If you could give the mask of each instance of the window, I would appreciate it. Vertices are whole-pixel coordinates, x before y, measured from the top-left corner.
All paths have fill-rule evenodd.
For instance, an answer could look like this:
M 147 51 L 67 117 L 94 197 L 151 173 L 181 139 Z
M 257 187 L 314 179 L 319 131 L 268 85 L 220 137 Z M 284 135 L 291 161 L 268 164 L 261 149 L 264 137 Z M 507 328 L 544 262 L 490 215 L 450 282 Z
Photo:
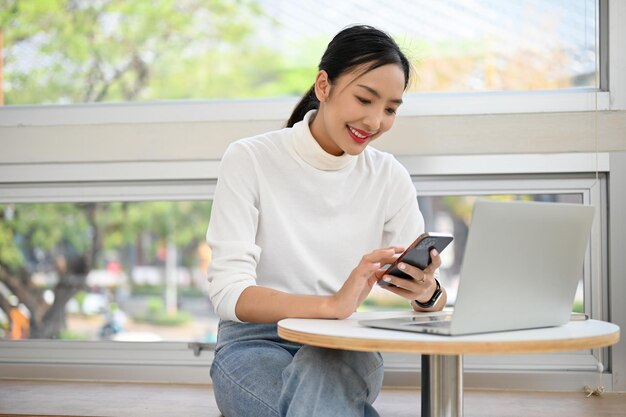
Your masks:
M 0 313 L 0 329 L 8 339 L 43 338 L 78 340 L 153 341 L 179 341 L 212 342 L 216 340 L 217 319 L 207 298 L 206 270 L 211 257 L 210 249 L 203 240 L 211 209 L 211 200 L 203 201 L 153 201 L 21 204 L 0 204 L 0 268 L 0 298 L 5 306 Z M 442 253 L 441 281 L 448 292 L 448 305 L 454 305 L 473 203 L 478 195 L 465 195 L 482 182 L 468 176 L 454 184 L 458 192 L 436 190 L 432 184 L 442 183 L 434 180 L 415 181 L 417 189 L 430 188 L 438 194 L 421 191 L 419 202 L 428 230 L 448 232 L 456 236 L 453 244 Z M 556 190 L 517 194 L 479 194 L 480 198 L 516 199 L 587 204 L 592 201 L 582 182 L 564 178 Z M 407 309 L 405 300 L 376 286 L 361 309 Z M 591 275 L 581 276 L 574 311 L 584 312 L 585 288 L 590 288 Z M 490 186 L 503 190 L 529 186 L 527 180 L 494 180 Z
M 606 259 L 602 253 L 607 244 L 606 225 L 607 218 L 606 183 L 604 175 L 600 173 L 597 178 L 593 173 L 594 165 L 603 169 L 592 160 L 588 160 L 590 173 L 554 174 L 507 174 L 486 175 L 487 168 L 478 164 L 490 165 L 488 157 L 482 156 L 474 167 L 469 161 L 473 157 L 442 157 L 436 166 L 463 167 L 468 175 L 419 175 L 414 177 L 414 183 L 418 192 L 418 199 L 428 227 L 455 233 L 454 247 L 448 247 L 442 254 L 442 279 L 454 300 L 458 283 L 458 273 L 464 245 L 464 235 L 472 201 L 476 198 L 521 199 L 594 205 L 597 209 L 597 215 L 593 225 L 573 309 L 597 318 L 602 317 L 606 310 L 605 295 L 607 291 L 606 270 Z M 579 389 L 586 384 L 610 383 L 601 375 L 596 373 L 598 369 L 606 369 L 609 365 L 607 351 L 596 349 L 582 351 L 535 355 L 468 355 L 464 357 L 465 380 L 467 385 L 478 387 L 491 387 L 503 383 L 492 372 L 509 372 L 515 377 L 505 383 L 512 388 L 529 387 L 548 382 L 555 374 L 563 376 L 559 383 L 561 389 Z M 384 354 L 388 383 L 392 385 L 408 385 L 415 384 L 407 374 L 406 364 L 416 360 L 410 356 Z M 533 163 L 533 156 L 525 155 L 518 160 L 514 157 L 496 156 L 511 173 L 520 168 L 528 169 Z M 426 169 L 428 157 L 407 158 L 403 161 L 410 171 L 418 171 Z M 550 170 L 559 171 L 565 167 L 555 160 L 550 165 Z M 573 163 L 581 168 L 585 163 Z M 419 369 L 415 364 L 414 371 Z
M 606 204 L 604 172 L 608 170 L 606 155 L 583 154 L 579 155 L 528 155 L 481 157 L 465 156 L 433 157 L 404 157 L 399 159 L 413 175 L 420 203 L 429 224 L 450 224 L 449 207 L 461 208 L 476 197 L 552 199 L 597 206 L 600 214 L 594 225 L 584 269 L 581 273 L 583 310 L 594 318 L 606 317 L 605 295 L 607 287 L 605 268 L 606 258 L 601 255 L 600 247 L 606 244 Z M 195 358 L 185 343 L 193 340 L 192 331 L 185 329 L 185 338 L 167 338 L 165 328 L 160 328 L 162 341 L 138 345 L 121 337 L 119 341 L 103 340 L 96 334 L 92 341 L 30 340 L 19 343 L 1 340 L 0 368 L 9 374 L 24 377 L 59 377 L 52 364 L 70 365 L 72 375 L 86 378 L 94 372 L 102 372 L 102 364 L 106 364 L 106 378 L 171 380 L 171 366 L 178 366 L 177 381 L 207 382 L 207 369 L 212 353 L 208 351 Z M 132 181 L 73 183 L 64 180 L 78 177 L 84 167 L 78 163 L 56 179 L 54 183 L 5 184 L 0 186 L 3 216 L 7 217 L 7 206 L 16 215 L 20 208 L 39 208 L 41 213 L 72 212 L 85 207 L 85 203 L 108 209 L 110 222 L 120 218 L 125 211 L 143 219 L 160 217 L 151 212 L 166 213 L 165 207 L 183 212 L 185 207 L 194 207 L 196 215 L 183 216 L 194 229 L 194 238 L 186 245 L 181 245 L 181 252 L 202 242 L 207 222 L 205 212 L 209 209 L 214 183 L 209 174 L 192 181 Z M 545 371 L 547 380 L 578 384 L 584 380 L 596 381 L 598 364 L 608 367 L 607 352 L 594 350 L 553 355 L 467 357 L 465 364 L 468 374 L 467 383 L 472 386 L 495 386 L 498 374 L 505 372 L 527 372 L 527 377 L 516 376 L 514 386 L 530 388 L 540 376 L 535 371 Z M 407 363 L 415 363 L 414 359 L 399 355 L 385 355 L 390 385 L 415 385 L 413 372 L 420 368 L 407 368 Z M 127 246 L 118 243 L 115 247 L 124 249 L 101 252 L 99 268 L 106 270 L 107 260 L 118 259 L 123 265 L 130 258 Z M 158 245 L 150 251 L 145 244 L 145 262 L 156 268 L 165 268 L 163 260 L 158 257 Z M 204 333 L 210 326 L 209 307 L 195 321 Z M 181 311 L 197 314 L 192 302 L 205 303 L 197 298 L 184 299 Z M 174 172 L 183 177 L 197 171 L 196 167 L 183 164 Z M 151 297 L 145 293 L 157 288 L 138 287 L 136 293 L 130 295 L 145 301 Z M 447 286 L 453 286 L 455 262 L 451 262 Z M 95 324 L 89 331 L 99 330 L 103 323 L 101 314 L 95 316 Z M 144 241 L 158 242 L 159 233 L 152 231 Z M 142 368 L 129 376 L 127 366 L 139 364 Z M 93 164 L 96 171 L 108 169 L 109 163 Z M 188 268 L 201 262 L 197 259 L 180 264 Z M 165 303 L 165 291 L 161 288 L 157 296 Z M 140 166 L 134 176 L 147 175 Z M 79 316 L 70 304 L 69 316 Z M 132 237 L 130 247 L 143 240 Z M 132 283 L 132 266 L 126 274 Z M 121 196 L 130 196 L 125 203 L 119 202 Z M 164 164 L 154 172 L 161 172 L 169 164 Z M 456 174 L 450 174 L 449 167 L 454 167 Z M 597 168 L 600 173 L 597 179 L 593 173 Z M 19 202 L 8 204 L 7 199 Z
M 257 88 L 219 74 L 209 77 L 203 65 L 189 69 L 190 56 L 175 56 L 176 65 L 149 74 L 151 83 L 185 71 L 183 77 L 174 77 L 177 94 L 163 94 L 172 87 L 139 88 L 141 80 L 121 76 L 100 100 L 107 104 L 83 105 L 86 90 L 65 90 L 69 79 L 60 72 L 49 84 L 32 82 L 57 68 L 32 47 L 17 51 L 10 28 L 39 31 L 39 26 L 27 26 L 10 12 L 27 11 L 31 2 L 8 1 L 0 12 L 0 40 L 4 39 L 2 95 L 7 106 L 0 107 L 0 205 L 35 204 L 207 201 L 211 199 L 219 159 L 229 141 L 280 126 L 311 77 L 304 71 L 313 71 L 319 57 L 312 42 L 305 53 L 285 62 L 302 62 L 301 68 L 281 71 L 281 90 Z M 586 45 L 587 59 L 572 62 L 570 87 L 530 92 L 524 89 L 489 90 L 478 69 L 462 79 L 473 82 L 441 94 L 425 88 L 407 97 L 398 122 L 383 149 L 396 154 L 414 176 L 423 209 L 441 199 L 491 195 L 524 195 L 581 196 L 583 202 L 605 207 L 611 213 L 622 213 L 624 172 L 612 161 L 610 174 L 607 155 L 591 153 L 624 149 L 619 110 L 593 114 L 588 111 L 624 109 L 624 28 L 620 24 L 626 12 L 622 1 L 519 1 L 501 2 L 496 1 L 418 2 L 421 11 L 411 17 L 422 19 L 424 8 L 460 8 L 475 15 L 479 7 L 527 7 L 529 21 L 549 21 L 555 10 L 568 9 L 556 25 L 564 39 L 575 38 L 572 44 Z M 57 378 L 61 377 L 82 379 L 145 380 L 206 383 L 210 350 L 195 359 L 183 342 L 142 343 L 115 341 L 28 340 L 19 342 L 0 340 L 0 374 L 25 378 Z M 606 351 L 523 358 L 469 359 L 464 363 L 492 382 L 478 383 L 470 373 L 465 380 L 471 386 L 524 388 L 579 389 L 581 379 L 596 384 L 598 362 L 616 374 L 624 372 L 623 348 L 617 346 L 611 359 Z M 616 244 L 606 251 L 606 233 L 616 243 L 624 233 L 614 225 L 623 223 L 603 209 L 583 273 L 583 308 L 597 318 L 608 318 L 623 325 L 623 309 L 613 292 L 607 296 L 607 288 L 621 289 L 622 264 Z M 244 31 L 247 40 L 279 47 L 316 30 L 324 32 L 317 41 L 320 53 L 329 36 L 345 24 L 334 11 L 344 3 L 321 1 L 315 11 L 302 4 L 302 13 L 325 12 L 325 16 L 306 32 L 296 16 L 278 17 L 293 2 L 245 2 L 236 19 L 210 20 L 216 25 L 258 17 L 270 41 Z M 404 21 L 405 2 L 377 2 L 374 11 L 364 8 L 368 24 L 374 18 Z M 415 376 L 402 356 L 386 357 L 392 385 L 415 384 Z M 396 32 L 399 25 L 384 26 L 422 63 L 432 50 Z M 446 21 L 427 19 L 431 33 L 446 33 L 453 27 Z M 612 185 L 611 200 L 590 174 L 599 168 L 600 180 Z M 250 69 L 235 45 L 223 56 L 238 57 L 242 73 Z M 578 28 L 593 15 L 595 24 L 579 31 L 564 28 L 572 23 Z M 72 73 L 72 83 L 84 85 L 86 73 Z M 608 388 L 618 380 L 605 373 L 601 382 Z M 117 103 L 125 100 L 146 101 L 177 100 L 169 103 Z M 359 14 L 368 2 L 357 2 L 349 11 Z M 426 86 L 425 70 L 416 63 L 421 85 Z M 39 35 L 28 42 L 45 42 L 51 35 Z M 78 0 L 71 3 L 82 8 L 95 3 Z M 52 10 L 38 16 L 54 22 Z M 289 25 L 302 35 L 284 35 Z M 211 83 L 226 88 L 210 94 Z M 604 266 L 610 254 L 610 277 Z M 241 87 L 253 92 L 240 98 Z M 595 66 L 595 79 L 589 73 L 592 60 Z M 590 50 L 592 36 L 601 40 Z M 206 4 L 192 0 L 176 4 Z M 184 146 L 171 146 L 182 137 Z M 284 100 L 260 98 L 292 96 Z M 53 92 L 42 94 L 41 85 Z M 456 27 L 465 30 L 465 19 Z M 115 74 L 109 68 L 101 76 Z M 515 183 L 495 181 L 521 179 Z M 282 48 L 297 53 L 298 48 Z M 98 6 L 113 2 L 97 1 Z M 290 24 L 275 24 L 282 19 Z
M 515 200 L 583 204 L 583 193 L 572 194 L 554 194 L 541 194 L 471 195 L 437 195 L 423 196 L 418 199 L 425 222 L 427 231 L 446 232 L 454 235 L 454 241 L 441 253 L 442 265 L 439 270 L 439 280 L 446 289 L 448 296 L 447 305 L 451 306 L 455 304 L 461 271 L 461 267 L 468 235 L 473 205 L 478 197 L 508 201 Z M 387 310 L 392 309 L 407 310 L 406 301 L 375 285 L 372 295 L 366 300 L 362 310 Z M 584 312 L 584 292 L 583 271 L 581 270 L 580 282 L 572 311 Z M 419 182 L 416 186 L 420 186 Z
M 364 22 L 379 27 L 393 35 L 410 56 L 418 75 L 411 92 L 459 92 L 532 91 L 598 87 L 598 0 L 500 1 L 496 0 L 406 1 L 323 1 L 308 3 L 273 0 L 220 1 L 190 0 L 183 2 L 157 1 L 147 5 L 137 1 L 121 3 L 109 0 L 96 2 L 64 0 L 56 2 L 10 2 L 0 13 L 4 44 L 4 103 L 9 104 L 62 104 L 96 102 L 259 98 L 300 96 L 311 85 L 319 59 L 329 39 L 346 25 Z
M 114 340 L 121 341 L 215 341 L 217 320 L 207 299 L 206 269 L 211 257 L 210 249 L 204 241 L 212 201 L 151 201 L 147 202 L 8 204 L 0 205 L 0 298 L 2 305 L 0 312 L 0 336 L 11 339 Z

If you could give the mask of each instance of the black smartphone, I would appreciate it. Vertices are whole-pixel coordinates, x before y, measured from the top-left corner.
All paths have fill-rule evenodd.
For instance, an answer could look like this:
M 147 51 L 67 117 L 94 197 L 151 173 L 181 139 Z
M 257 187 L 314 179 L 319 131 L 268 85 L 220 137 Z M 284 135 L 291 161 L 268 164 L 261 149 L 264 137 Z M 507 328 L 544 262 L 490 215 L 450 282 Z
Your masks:
M 387 269 L 385 274 L 393 275 L 401 278 L 412 279 L 412 277 L 398 269 L 397 264 L 401 262 L 411 265 L 423 270 L 432 262 L 430 255 L 431 250 L 435 249 L 440 253 L 452 242 L 453 236 L 448 233 L 441 233 L 425 232 L 418 237 Z M 381 279 L 377 282 L 381 286 L 392 286 L 394 285 L 386 282 Z

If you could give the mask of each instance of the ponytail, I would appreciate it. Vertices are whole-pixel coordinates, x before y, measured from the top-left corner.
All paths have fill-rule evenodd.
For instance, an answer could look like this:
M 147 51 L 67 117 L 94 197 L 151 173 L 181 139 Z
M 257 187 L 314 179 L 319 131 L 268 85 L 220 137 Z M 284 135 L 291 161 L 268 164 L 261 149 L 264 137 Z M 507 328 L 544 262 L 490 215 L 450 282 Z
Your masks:
M 411 67 L 407 58 L 393 39 L 386 33 L 373 27 L 365 25 L 348 26 L 341 31 L 332 39 L 322 57 L 318 69 L 326 72 L 331 83 L 343 74 L 358 68 L 362 74 L 388 64 L 399 65 L 402 69 L 405 77 L 404 90 L 408 86 L 411 74 Z M 296 106 L 286 125 L 291 128 L 296 123 L 302 120 L 307 112 L 320 107 L 320 103 L 315 94 L 315 86 L 312 86 Z
M 296 106 L 287 122 L 286 127 L 292 128 L 294 124 L 303 120 L 306 113 L 311 110 L 319 108 L 319 101 L 316 96 L 315 91 L 315 86 L 313 85 Z

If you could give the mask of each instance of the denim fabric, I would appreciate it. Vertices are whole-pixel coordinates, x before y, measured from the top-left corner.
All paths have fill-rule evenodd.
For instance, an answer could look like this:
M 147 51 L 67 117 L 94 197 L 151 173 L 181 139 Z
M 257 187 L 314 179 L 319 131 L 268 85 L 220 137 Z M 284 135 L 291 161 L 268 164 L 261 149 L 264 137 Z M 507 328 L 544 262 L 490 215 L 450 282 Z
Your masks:
M 221 321 L 218 330 L 218 341 L 211 370 L 214 392 L 218 407 L 225 417 L 256 417 L 271 416 L 308 417 L 316 416 L 333 417 L 375 417 L 380 416 L 372 406 L 382 386 L 383 372 L 382 356 L 378 353 L 346 351 L 305 346 L 278 338 L 276 324 L 239 323 L 230 321 Z

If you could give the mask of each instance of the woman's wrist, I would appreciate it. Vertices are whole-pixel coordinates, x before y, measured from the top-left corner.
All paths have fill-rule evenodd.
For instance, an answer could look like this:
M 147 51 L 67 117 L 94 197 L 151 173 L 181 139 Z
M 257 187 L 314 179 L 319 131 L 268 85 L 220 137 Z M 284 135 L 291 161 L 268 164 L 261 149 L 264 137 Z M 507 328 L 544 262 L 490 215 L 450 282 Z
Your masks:
M 413 300 L 419 304 L 425 304 L 429 302 L 435 295 L 437 291 L 438 287 L 438 282 L 433 281 L 433 283 L 426 288 L 424 292 L 417 297 Z
M 330 296 L 321 296 L 323 299 L 322 304 L 321 311 L 323 318 L 338 319 L 344 319 L 349 317 L 354 313 L 354 309 L 350 309 L 346 304 L 339 299 L 338 294 L 335 294 Z
M 444 287 L 440 286 L 439 282 L 437 280 L 436 284 L 435 289 L 430 299 L 425 302 L 421 302 L 420 300 L 412 300 L 411 305 L 415 311 L 438 311 L 442 310 L 445 306 L 447 301 L 447 295 L 446 291 Z M 429 304 L 432 300 L 432 305 Z M 434 297 L 437 300 L 433 300 Z

